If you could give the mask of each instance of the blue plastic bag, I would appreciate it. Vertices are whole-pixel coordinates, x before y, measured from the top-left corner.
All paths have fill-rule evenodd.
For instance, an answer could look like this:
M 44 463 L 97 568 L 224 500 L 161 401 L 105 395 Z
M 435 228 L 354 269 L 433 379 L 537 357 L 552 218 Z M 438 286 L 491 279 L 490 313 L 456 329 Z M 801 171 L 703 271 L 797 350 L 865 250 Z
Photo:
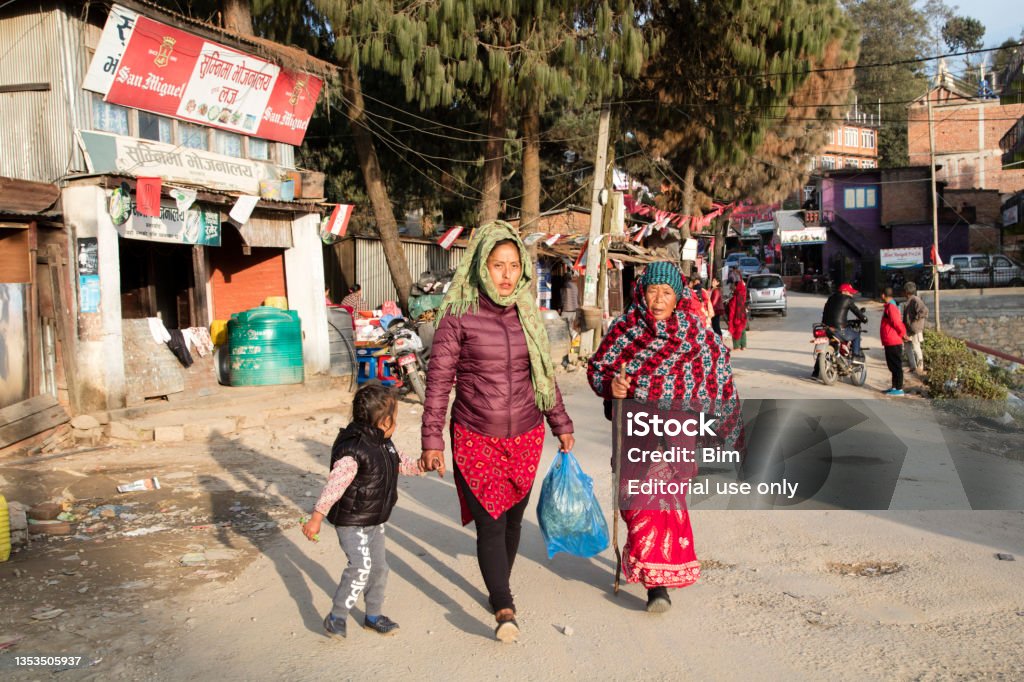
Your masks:
M 543 481 L 537 511 L 539 524 L 546 543 L 549 559 L 560 551 L 586 558 L 592 557 L 609 547 L 608 527 L 600 506 L 594 494 L 592 479 L 583 472 L 572 453 L 560 451 Z

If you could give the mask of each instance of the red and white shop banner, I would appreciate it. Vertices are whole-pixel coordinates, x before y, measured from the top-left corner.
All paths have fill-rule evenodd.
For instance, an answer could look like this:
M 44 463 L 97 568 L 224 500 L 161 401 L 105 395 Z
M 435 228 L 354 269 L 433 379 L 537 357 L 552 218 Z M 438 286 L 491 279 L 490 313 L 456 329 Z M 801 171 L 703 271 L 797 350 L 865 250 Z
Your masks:
M 170 116 L 190 122 L 295 145 L 301 145 L 322 86 L 322 80 L 308 74 L 293 72 L 261 59 L 146 18 L 139 15 L 104 100 L 112 103 Z

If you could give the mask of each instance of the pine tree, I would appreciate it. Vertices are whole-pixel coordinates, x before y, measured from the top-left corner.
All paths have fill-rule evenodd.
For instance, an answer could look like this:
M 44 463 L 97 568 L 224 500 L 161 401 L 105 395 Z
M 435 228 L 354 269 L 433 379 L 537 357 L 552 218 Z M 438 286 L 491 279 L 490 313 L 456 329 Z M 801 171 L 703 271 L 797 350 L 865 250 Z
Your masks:
M 665 159 L 683 178 L 682 212 L 694 215 L 699 188 L 716 195 L 714 186 L 699 186 L 730 169 L 738 169 L 755 163 L 750 156 L 765 145 L 770 130 L 789 106 L 791 98 L 807 80 L 814 65 L 820 62 L 829 45 L 851 33 L 833 1 L 809 0 L 724 0 L 708 3 L 695 0 L 659 0 L 647 7 L 653 23 L 665 28 L 664 47 L 645 67 L 639 85 L 629 99 L 647 102 L 634 109 L 637 138 L 653 155 Z
M 860 68 L 856 70 L 856 88 L 861 102 L 867 104 L 881 102 L 882 120 L 878 143 L 879 165 L 883 167 L 899 167 L 908 163 L 907 140 L 907 104 L 927 91 L 927 82 L 924 63 L 906 63 L 928 55 L 930 30 L 927 18 L 915 5 L 913 0 L 844 0 L 844 6 L 861 33 L 860 64 L 883 65 Z

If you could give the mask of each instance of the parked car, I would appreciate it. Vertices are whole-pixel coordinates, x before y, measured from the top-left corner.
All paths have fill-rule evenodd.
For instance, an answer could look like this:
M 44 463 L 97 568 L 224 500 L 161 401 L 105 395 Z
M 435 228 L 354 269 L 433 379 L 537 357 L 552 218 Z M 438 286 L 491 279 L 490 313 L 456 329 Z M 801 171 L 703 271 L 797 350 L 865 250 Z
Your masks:
M 742 276 L 745 279 L 753 275 L 758 274 L 762 267 L 760 260 L 754 257 L 742 257 L 739 261 L 738 266 Z
M 783 317 L 787 315 L 788 308 L 785 285 L 781 276 L 777 274 L 755 274 L 750 277 L 747 283 L 749 303 L 748 307 L 751 313 L 762 312 L 777 312 Z
M 950 259 L 951 270 L 942 274 L 942 285 L 956 288 L 1004 286 L 1024 286 L 1024 266 L 1003 255 L 973 254 L 956 254 Z
M 725 267 L 734 267 L 739 265 L 739 261 L 744 257 L 745 257 L 743 253 L 736 252 L 727 255 L 724 263 Z

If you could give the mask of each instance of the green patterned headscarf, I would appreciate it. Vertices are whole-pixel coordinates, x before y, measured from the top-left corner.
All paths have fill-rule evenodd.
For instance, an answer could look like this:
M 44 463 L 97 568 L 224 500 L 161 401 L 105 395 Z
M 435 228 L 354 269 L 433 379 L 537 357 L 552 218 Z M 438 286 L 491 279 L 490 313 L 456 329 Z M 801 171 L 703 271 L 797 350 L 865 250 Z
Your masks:
M 437 323 L 447 314 L 461 316 L 468 312 L 476 312 L 481 291 L 497 305 L 505 307 L 515 305 L 520 323 L 525 334 L 531 369 L 531 377 L 537 406 L 545 413 L 555 406 L 554 367 L 550 355 L 548 338 L 532 292 L 533 265 L 526 247 L 513 227 L 505 221 L 495 221 L 478 228 L 461 260 L 440 308 Z M 487 269 L 487 259 L 498 242 L 512 240 L 519 249 L 523 273 L 513 292 L 507 296 L 500 296 Z

